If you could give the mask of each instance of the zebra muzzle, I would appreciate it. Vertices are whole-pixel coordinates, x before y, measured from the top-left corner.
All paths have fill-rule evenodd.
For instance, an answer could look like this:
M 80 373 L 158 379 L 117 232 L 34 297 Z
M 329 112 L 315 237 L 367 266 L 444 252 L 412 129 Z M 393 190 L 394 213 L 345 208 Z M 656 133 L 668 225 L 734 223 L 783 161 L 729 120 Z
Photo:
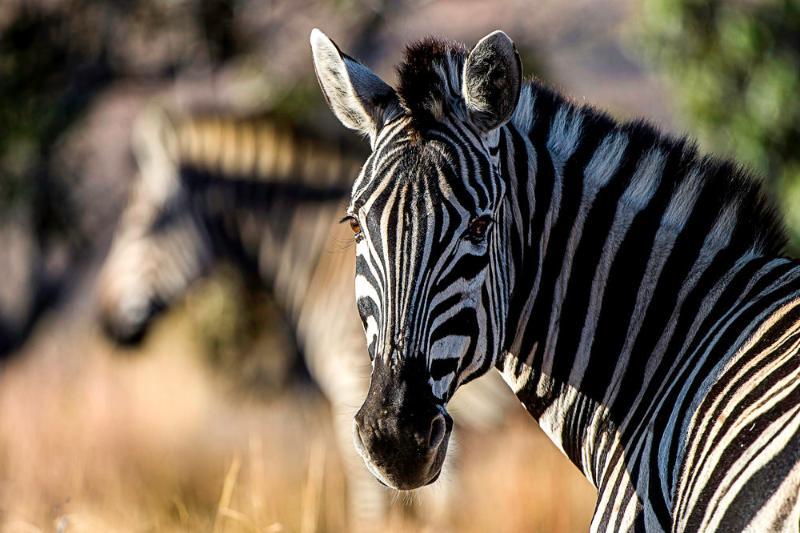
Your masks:
M 415 489 L 434 482 L 439 476 L 446 453 L 453 422 L 443 405 L 433 395 L 426 375 L 413 371 L 409 362 L 402 362 L 396 366 L 375 364 L 367 397 L 354 419 L 354 444 L 370 470 L 384 485 L 400 490 Z

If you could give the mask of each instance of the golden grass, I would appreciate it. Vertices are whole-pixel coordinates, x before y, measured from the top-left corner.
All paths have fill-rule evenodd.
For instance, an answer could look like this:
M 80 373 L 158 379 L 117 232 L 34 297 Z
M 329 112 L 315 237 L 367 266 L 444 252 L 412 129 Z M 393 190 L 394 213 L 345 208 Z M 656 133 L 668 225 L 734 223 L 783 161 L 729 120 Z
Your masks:
M 281 532 L 346 531 L 345 484 L 324 402 L 313 393 L 290 391 L 267 403 L 230 395 L 230 387 L 203 365 L 187 319 L 169 315 L 155 330 L 143 353 L 120 355 L 80 324 L 43 329 L 24 355 L 0 374 L 0 523 L 3 531 L 146 531 Z M 450 506 L 449 526 L 452 531 L 586 531 L 595 493 L 520 410 L 507 425 L 492 435 L 460 433 L 458 476 L 462 483 L 454 488 L 458 503 Z M 407 517 L 402 498 L 397 496 L 390 529 L 400 532 L 431 531 L 423 517 Z

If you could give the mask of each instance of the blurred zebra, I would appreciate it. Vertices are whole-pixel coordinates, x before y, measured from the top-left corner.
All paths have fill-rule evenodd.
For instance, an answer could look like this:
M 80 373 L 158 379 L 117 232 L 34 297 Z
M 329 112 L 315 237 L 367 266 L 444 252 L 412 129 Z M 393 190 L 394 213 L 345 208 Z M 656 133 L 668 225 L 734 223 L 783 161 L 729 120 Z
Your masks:
M 593 109 L 572 103 L 537 81 L 523 81 L 519 56 L 512 41 L 499 30 L 485 37 L 470 51 L 459 44 L 431 38 L 409 46 L 399 69 L 399 89 L 393 89 L 315 30 L 310 36 L 316 70 L 326 101 L 343 124 L 371 138 L 373 152 L 354 183 L 346 217 L 356 241 L 356 293 L 373 367 L 368 397 L 355 418 L 355 442 L 371 471 L 388 486 L 407 490 L 433 482 L 439 475 L 452 423 L 445 406 L 458 386 L 496 367 L 549 436 L 599 490 L 592 526 L 593 531 L 797 531 L 800 526 L 800 263 L 780 256 L 785 238 L 775 213 L 765 203 L 757 183 L 734 164 L 699 155 L 690 142 L 668 138 L 642 122 L 620 124 Z
M 363 344 L 363 333 L 352 294 L 354 259 L 349 251 L 351 231 L 338 223 L 351 185 L 367 154 L 359 147 L 323 139 L 273 118 L 239 118 L 217 115 L 175 115 L 153 105 L 139 117 L 133 132 L 133 145 L 139 173 L 99 277 L 99 316 L 104 329 L 113 340 L 126 344 L 139 342 L 156 315 L 185 294 L 191 283 L 207 273 L 214 262 L 227 259 L 246 275 L 256 276 L 286 312 L 310 373 L 332 405 L 334 428 L 346 469 L 351 523 L 356 529 L 379 529 L 391 494 L 378 485 L 359 460 L 352 445 L 352 417 L 366 394 L 370 369 Z M 464 422 L 478 427 L 498 423 L 502 405 L 510 400 L 493 384 L 465 395 Z

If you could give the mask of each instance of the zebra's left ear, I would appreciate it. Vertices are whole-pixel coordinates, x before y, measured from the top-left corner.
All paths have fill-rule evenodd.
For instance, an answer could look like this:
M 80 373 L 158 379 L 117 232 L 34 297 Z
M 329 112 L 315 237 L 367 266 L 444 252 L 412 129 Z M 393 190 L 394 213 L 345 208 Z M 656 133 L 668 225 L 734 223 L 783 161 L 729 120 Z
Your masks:
M 369 136 L 372 143 L 383 125 L 396 116 L 401 110 L 396 92 L 368 68 L 340 51 L 338 47 L 323 33 L 315 28 L 311 33 L 310 38 L 316 75 L 328 105 L 344 126 Z
M 497 30 L 480 40 L 470 53 L 463 67 L 462 82 L 462 91 L 470 118 L 482 131 L 488 132 L 504 124 L 512 115 L 519 101 L 522 79 L 522 68 L 519 55 L 513 42 L 504 32 Z

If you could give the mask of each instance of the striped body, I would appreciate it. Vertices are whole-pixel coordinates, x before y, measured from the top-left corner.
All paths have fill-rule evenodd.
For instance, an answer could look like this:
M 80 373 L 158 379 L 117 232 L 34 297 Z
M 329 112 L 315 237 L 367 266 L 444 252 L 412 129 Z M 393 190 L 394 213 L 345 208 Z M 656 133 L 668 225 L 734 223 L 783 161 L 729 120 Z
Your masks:
M 101 273 L 99 293 L 100 317 L 111 337 L 121 342 L 138 342 L 159 311 L 173 305 L 216 261 L 227 260 L 272 293 L 288 317 L 310 373 L 332 405 L 333 425 L 348 477 L 351 528 L 362 530 L 380 530 L 389 497 L 366 471 L 350 445 L 351 422 L 355 409 L 365 396 L 370 366 L 364 353 L 363 334 L 352 296 L 353 261 L 349 230 L 338 224 L 353 179 L 366 156 L 358 146 L 330 141 L 272 119 L 205 115 L 172 116 L 153 106 L 142 114 L 133 133 L 134 149 L 140 172 Z M 496 423 L 498 410 L 506 401 L 491 384 L 479 391 L 479 413 L 464 420 L 474 426 Z
M 430 405 L 444 413 L 455 388 L 496 366 L 535 420 L 599 491 L 593 531 L 753 531 L 798 530 L 800 522 L 800 264 L 780 257 L 784 235 L 755 182 L 734 165 L 699 155 L 690 143 L 664 136 L 642 122 L 618 123 L 590 107 L 573 104 L 537 81 L 522 81 L 520 62 L 512 43 L 501 31 L 489 35 L 470 52 L 459 45 L 431 39 L 408 47 L 396 92 L 317 31 L 311 37 L 318 78 L 332 109 L 345 125 L 371 137 L 373 152 L 355 182 L 347 212 L 356 230 L 356 295 L 374 365 L 370 394 L 356 417 L 355 444 L 375 475 L 389 486 L 407 488 L 435 481 L 438 456 L 448 439 L 420 444 L 406 419 L 424 418 L 434 434 L 439 423 Z M 431 398 L 422 403 L 409 401 L 405 389 Z M 386 421 L 386 395 L 399 403 Z M 408 459 L 408 450 L 420 450 L 417 462 Z
M 529 109 L 520 108 L 500 136 L 510 165 L 502 172 L 516 182 L 517 199 L 533 187 L 535 200 L 546 199 L 546 213 L 533 213 L 518 239 L 523 242 L 539 235 L 538 247 L 519 247 L 517 269 L 536 273 L 515 283 L 509 313 L 516 326 L 497 365 L 518 396 L 554 441 L 599 489 L 598 504 L 593 524 L 595 530 L 768 531 L 799 528 L 798 483 L 800 479 L 800 382 L 790 376 L 800 373 L 800 270 L 796 262 L 776 257 L 782 241 L 754 186 L 734 166 L 699 157 L 692 146 L 656 135 L 649 127 L 639 124 L 617 125 L 587 108 L 578 107 L 532 83 Z M 530 207 L 511 203 L 510 208 L 518 217 Z

